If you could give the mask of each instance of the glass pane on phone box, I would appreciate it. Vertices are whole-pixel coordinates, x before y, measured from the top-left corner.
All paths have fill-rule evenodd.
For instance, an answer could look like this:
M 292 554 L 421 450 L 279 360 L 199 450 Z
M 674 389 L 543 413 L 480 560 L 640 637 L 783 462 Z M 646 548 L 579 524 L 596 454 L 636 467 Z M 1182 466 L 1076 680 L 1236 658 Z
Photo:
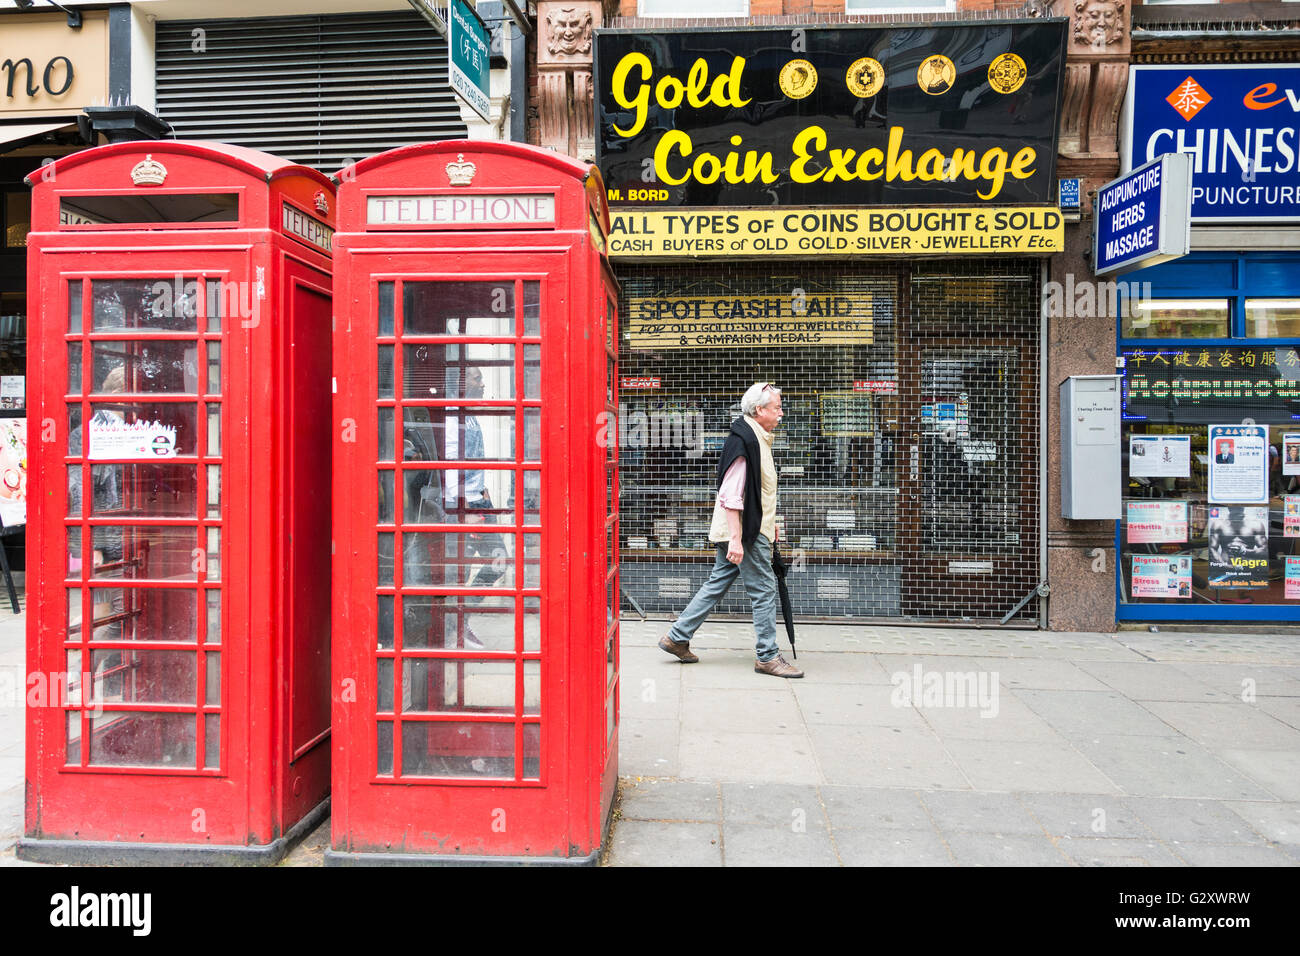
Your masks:
M 194 590 L 174 588 L 111 588 L 97 587 L 92 589 L 94 624 L 91 636 L 92 642 L 125 640 L 134 641 L 158 641 L 192 643 L 196 642 L 197 620 L 197 595 Z
M 430 344 L 406 345 L 403 351 L 403 395 L 408 398 L 509 400 L 515 397 L 514 347 L 509 345 L 485 344 L 478 343 L 463 346 Z
M 422 721 L 410 720 L 402 723 L 402 775 L 409 776 L 495 778 L 512 779 L 514 774 L 514 724 L 454 721 Z
M 513 281 L 497 282 L 406 282 L 403 289 L 403 326 L 405 335 L 445 335 L 499 337 L 515 335 L 515 301 Z
M 201 292 L 200 284 L 193 278 L 98 280 L 92 282 L 92 330 L 97 331 L 116 330 L 167 331 L 197 331 Z
M 164 517 L 197 516 L 197 466 L 181 464 L 123 463 L 91 465 L 93 492 L 92 514 L 109 514 L 136 517 Z
M 106 711 L 100 716 L 92 716 L 90 723 L 90 764 L 95 765 L 172 766 L 193 767 L 196 759 L 196 715 L 190 714 L 126 711 Z
M 415 532 L 402 535 L 404 583 L 408 585 L 446 585 L 482 588 L 508 588 L 513 586 L 512 535 L 500 534 Z
M 193 341 L 186 342 L 137 340 L 137 341 L 92 342 L 92 365 L 96 392 L 108 393 L 149 393 L 198 394 L 198 344 Z
M 514 602 L 513 598 L 492 596 L 404 595 L 402 599 L 403 613 L 403 643 L 406 648 L 513 652 L 515 648 L 514 621 Z
M 512 461 L 515 457 L 515 415 L 513 410 L 500 408 L 468 408 L 452 406 L 444 408 L 409 407 L 402 409 L 403 433 L 403 459 L 407 461 Z

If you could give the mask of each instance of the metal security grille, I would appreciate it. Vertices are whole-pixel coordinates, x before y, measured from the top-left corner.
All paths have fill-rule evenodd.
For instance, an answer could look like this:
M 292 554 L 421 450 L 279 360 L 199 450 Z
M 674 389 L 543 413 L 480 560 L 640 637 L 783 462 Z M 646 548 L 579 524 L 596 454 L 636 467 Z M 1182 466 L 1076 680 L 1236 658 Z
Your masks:
M 447 45 L 414 11 L 379 14 L 158 22 L 156 37 L 156 91 L 158 114 L 172 125 L 178 138 L 209 139 L 261 149 L 330 172 L 345 163 L 406 144 L 466 137 L 466 128 L 448 84 Z
M 707 577 L 714 555 L 708 537 L 720 450 L 745 390 L 757 380 L 780 386 L 786 415 L 775 436 L 774 455 L 779 471 L 780 545 L 795 569 L 788 580 L 798 617 L 968 622 L 998 621 L 1039 583 L 1040 339 L 1039 265 L 1031 260 L 896 264 L 803 263 L 623 267 L 620 347 L 621 577 L 624 609 L 675 615 Z M 736 585 L 719 606 L 719 613 L 749 614 L 744 589 Z M 1011 621 L 1031 625 L 1039 611 L 1034 597 Z

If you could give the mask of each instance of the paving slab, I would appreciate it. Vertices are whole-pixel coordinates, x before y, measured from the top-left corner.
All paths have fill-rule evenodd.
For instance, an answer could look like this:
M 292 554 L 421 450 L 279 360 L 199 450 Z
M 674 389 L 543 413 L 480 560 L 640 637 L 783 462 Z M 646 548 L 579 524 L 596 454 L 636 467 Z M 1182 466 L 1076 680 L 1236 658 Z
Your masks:
M 1153 835 L 1128 804 L 1128 799 L 1104 794 L 1083 795 L 1050 793 L 1020 793 L 1018 798 L 1050 835 L 1075 839 L 1112 839 L 1124 842 L 1135 840 L 1150 840 Z
M 809 676 L 804 679 L 823 684 L 853 684 L 890 685 L 890 678 L 875 655 L 866 653 L 801 651 L 797 659 L 787 656 L 787 660 L 804 670 Z
M 1205 843 L 1260 844 L 1266 842 L 1265 838 L 1255 831 L 1248 822 L 1221 801 L 1213 801 L 1173 798 L 1129 797 L 1126 802 L 1157 839 L 1167 843 Z
M 755 660 L 752 652 L 742 652 L 731 650 L 697 651 L 693 649 L 701 658 L 699 663 L 687 665 L 675 664 L 680 670 L 683 690 L 698 688 L 741 689 L 779 689 L 789 680 L 755 672 L 753 668 Z
M 1294 697 L 1258 697 L 1254 705 L 1258 710 L 1269 715 L 1295 729 L 1300 730 L 1300 698 Z
M 1114 691 L 1028 690 L 1016 690 L 1014 695 L 1066 738 L 1103 734 L 1157 736 L 1161 735 L 1176 736 L 1180 733 L 1143 707 Z
M 922 706 L 917 710 L 931 729 L 942 739 L 953 738 L 982 740 L 1027 741 L 1064 744 L 1065 740 L 1056 730 L 1009 691 L 1000 688 L 993 707 L 944 707 Z
M 623 775 L 640 775 L 656 777 L 677 776 L 680 771 L 679 747 L 680 743 L 680 723 L 676 720 L 646 720 L 624 719 L 619 724 L 619 759 L 618 772 Z
M 632 779 L 626 778 L 620 781 L 620 813 L 622 819 L 651 820 L 690 822 L 720 822 L 721 816 L 718 784 L 652 778 Z
M 860 829 L 881 830 L 904 829 L 918 830 L 933 829 L 931 818 L 917 791 L 897 789 L 885 789 L 825 785 L 819 788 L 828 819 L 833 830 L 837 832 L 843 829 Z
M 930 813 L 935 825 L 941 833 L 958 832 L 1046 836 L 1041 825 L 1012 794 L 964 791 L 923 791 L 920 796 Z
M 918 711 L 907 703 L 900 704 L 895 700 L 894 687 L 880 685 L 825 684 L 804 680 L 792 683 L 792 691 L 802 718 L 809 725 L 831 724 L 836 725 L 898 727 L 921 731 L 925 729 L 925 723 Z
M 1223 691 L 1199 680 L 1173 664 L 1153 661 L 1130 662 L 1102 661 L 1083 661 L 1078 664 L 1079 668 L 1095 677 L 1111 689 L 1137 701 L 1161 700 L 1205 702 L 1226 701 L 1235 699 Z
M 1057 840 L 1057 848 L 1080 866 L 1101 867 L 1182 867 L 1188 865 L 1162 844 L 1151 840 L 1085 837 L 1074 837 Z
M 792 831 L 788 825 L 783 827 L 723 822 L 724 863 L 727 867 L 744 866 L 811 867 L 838 866 L 839 861 L 826 826 L 808 826 L 806 830 Z
M 683 733 L 697 733 L 711 731 L 741 733 L 802 734 L 805 729 L 794 695 L 787 686 L 773 683 L 744 689 L 687 687 L 682 690 L 681 718 Z
M 1135 653 L 1149 659 L 1191 663 L 1212 662 L 1216 664 L 1240 662 L 1279 664 L 1283 665 L 1300 663 L 1300 654 L 1294 636 L 1277 634 L 1245 634 L 1238 632 L 1217 633 L 1121 631 L 1115 636 L 1117 641 Z
M 855 829 L 835 830 L 832 837 L 840 859 L 845 866 L 870 867 L 906 867 L 935 866 L 950 867 L 956 865 L 946 844 L 932 827 L 924 829 L 899 829 L 875 830 Z
M 1215 751 L 1223 760 L 1260 784 L 1275 798 L 1286 801 L 1300 801 L 1300 753 L 1252 749 L 1226 748 Z
M 680 776 L 685 779 L 726 782 L 733 781 L 773 783 L 816 784 L 821 782 L 811 740 L 805 734 L 694 732 L 682 730 L 680 740 Z
M 1149 701 L 1143 705 L 1167 724 L 1209 749 L 1230 748 L 1249 742 L 1251 749 L 1274 749 L 1300 752 L 1300 731 L 1253 706 L 1236 703 Z
M 971 784 L 948 754 L 940 740 L 930 731 L 906 731 L 899 728 L 861 728 L 814 724 L 809 731 L 826 784 L 869 787 L 898 787 L 910 789 L 969 789 Z
M 1190 677 L 1224 693 L 1233 699 L 1249 703 L 1251 697 L 1270 696 L 1300 697 L 1300 679 L 1293 673 L 1291 668 L 1254 660 L 1240 662 L 1210 661 L 1174 661 L 1173 666 Z
M 676 719 L 680 718 L 681 688 L 680 680 L 663 677 L 648 669 L 634 670 L 625 665 L 621 676 L 620 717 L 624 719 Z
M 1246 801 L 1226 801 L 1224 805 L 1241 817 L 1256 831 L 1272 842 L 1289 845 L 1300 846 L 1300 803 L 1290 802 L 1286 803 Z
M 944 832 L 942 834 L 959 866 L 1017 866 L 1071 866 L 1076 864 L 1046 836 L 1011 835 L 1003 836 L 984 833 Z
M 1146 796 L 1176 796 L 1206 799 L 1243 800 L 1275 800 L 1278 796 L 1235 769 L 1218 756 L 1184 737 L 1102 735 L 1077 739 L 1073 744 L 1088 760 L 1127 794 Z M 1278 751 L 1261 752 L 1267 762 L 1277 756 Z
M 806 829 L 828 826 L 818 788 L 811 785 L 784 785 L 741 783 L 722 783 L 721 792 L 723 823 L 754 824 L 775 828 L 801 826 Z
M 1110 687 L 1079 664 L 1066 659 L 1014 659 L 978 658 L 977 662 L 980 668 L 998 673 L 1000 682 L 1003 686 L 1013 690 L 1029 689 L 1052 690 L 1111 691 Z M 1086 662 L 1096 664 L 1107 662 Z
M 976 790 L 1057 792 L 1062 793 L 1120 793 L 1120 788 L 1113 779 L 1069 742 L 975 740 L 954 738 L 943 741 L 949 755 Z
M 721 828 L 720 824 L 629 820 L 622 820 L 614 829 L 605 863 L 612 866 L 699 867 L 722 867 Z

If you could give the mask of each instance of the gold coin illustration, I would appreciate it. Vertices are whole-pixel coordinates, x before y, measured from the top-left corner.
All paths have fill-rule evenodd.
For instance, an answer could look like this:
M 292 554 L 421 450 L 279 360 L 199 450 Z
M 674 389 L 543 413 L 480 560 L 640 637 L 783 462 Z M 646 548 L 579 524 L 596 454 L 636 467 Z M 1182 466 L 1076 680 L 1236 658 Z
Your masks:
M 884 83 L 884 70 L 880 62 L 873 58 L 865 57 L 852 62 L 846 73 L 846 84 L 851 93 L 860 98 L 869 98 L 879 92 Z
M 783 66 L 779 74 L 779 85 L 783 94 L 792 99 L 802 99 L 811 94 L 817 86 L 818 78 L 816 69 L 811 62 L 805 59 L 793 59 Z
M 939 95 L 947 92 L 954 85 L 956 78 L 956 69 L 952 60 L 945 55 L 931 55 L 924 59 L 918 69 L 917 76 L 918 85 L 926 93 L 932 95 Z
M 988 69 L 988 76 L 989 82 L 993 89 L 1002 94 L 1009 94 L 1019 89 L 1023 84 L 1027 76 L 1027 69 L 1024 60 L 1016 54 L 1005 53 L 994 58 Z

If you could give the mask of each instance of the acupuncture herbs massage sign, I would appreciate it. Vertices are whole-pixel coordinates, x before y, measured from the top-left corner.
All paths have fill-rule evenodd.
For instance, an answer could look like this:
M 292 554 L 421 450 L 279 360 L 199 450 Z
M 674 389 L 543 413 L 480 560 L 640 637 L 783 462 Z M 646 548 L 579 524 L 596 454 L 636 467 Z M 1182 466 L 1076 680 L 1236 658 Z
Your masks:
M 883 29 L 856 27 L 654 32 L 601 31 L 596 42 L 598 157 L 611 205 L 630 203 L 658 206 L 1001 205 L 1051 202 L 1066 22 L 1035 20 L 992 24 Z

